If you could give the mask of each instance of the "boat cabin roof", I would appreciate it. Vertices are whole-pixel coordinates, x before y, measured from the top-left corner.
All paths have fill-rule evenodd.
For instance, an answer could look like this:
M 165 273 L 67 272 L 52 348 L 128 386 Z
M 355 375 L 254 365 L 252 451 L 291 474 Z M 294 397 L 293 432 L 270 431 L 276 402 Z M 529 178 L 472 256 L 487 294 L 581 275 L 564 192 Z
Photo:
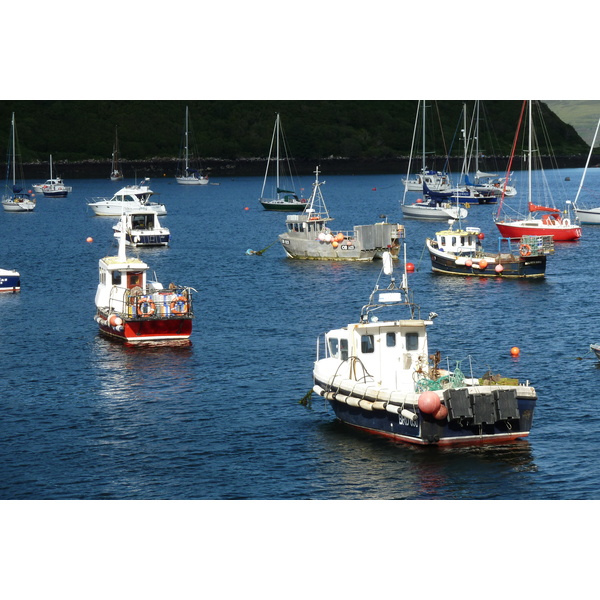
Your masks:
M 124 260 L 118 256 L 108 256 L 100 259 L 99 264 L 100 268 L 112 271 L 117 270 L 134 270 L 138 271 L 149 269 L 148 265 L 138 258 L 132 257 L 128 257 Z

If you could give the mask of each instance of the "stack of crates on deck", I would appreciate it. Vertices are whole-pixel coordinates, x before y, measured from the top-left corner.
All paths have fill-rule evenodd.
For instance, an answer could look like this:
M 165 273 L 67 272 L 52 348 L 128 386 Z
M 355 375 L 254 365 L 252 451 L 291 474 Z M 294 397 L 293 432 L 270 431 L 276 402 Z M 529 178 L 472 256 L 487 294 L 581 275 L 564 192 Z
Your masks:
M 554 252 L 554 243 L 553 236 L 549 235 L 533 236 L 535 235 L 526 235 L 521 238 L 521 244 L 527 244 L 531 249 L 531 256 L 539 256 L 549 254 Z

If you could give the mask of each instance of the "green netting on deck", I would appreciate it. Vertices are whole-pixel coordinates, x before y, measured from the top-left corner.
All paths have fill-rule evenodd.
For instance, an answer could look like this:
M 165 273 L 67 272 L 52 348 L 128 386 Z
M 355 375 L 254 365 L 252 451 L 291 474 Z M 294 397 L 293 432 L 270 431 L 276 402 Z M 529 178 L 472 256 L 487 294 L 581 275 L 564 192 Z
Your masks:
M 457 366 L 453 372 L 447 375 L 442 376 L 436 379 L 432 379 L 424 377 L 417 381 L 415 385 L 415 391 L 420 393 L 421 392 L 463 387 L 465 383 L 465 378 L 457 363 Z

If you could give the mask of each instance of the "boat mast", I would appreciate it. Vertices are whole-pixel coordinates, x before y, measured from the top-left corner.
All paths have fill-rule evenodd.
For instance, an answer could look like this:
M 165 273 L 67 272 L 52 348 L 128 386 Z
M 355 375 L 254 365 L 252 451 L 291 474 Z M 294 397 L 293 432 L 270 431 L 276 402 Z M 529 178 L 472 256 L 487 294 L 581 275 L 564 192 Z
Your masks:
M 423 135 L 422 144 L 422 173 L 424 177 L 426 170 L 426 134 L 425 130 L 426 124 L 426 117 L 425 113 L 426 109 L 425 101 L 421 101 L 422 103 L 422 137 Z
M 596 141 L 598 133 L 600 126 L 600 119 L 599 119 L 594 136 L 593 140 L 591 144 L 590 149 L 586 163 L 580 183 L 573 205 L 576 208 L 577 201 L 579 197 L 584 181 L 589 164 L 591 157 Z
M 279 144 L 280 126 L 280 116 L 277 112 L 276 123 L 276 197 L 279 198 L 280 180 L 279 164 L 280 156 Z
M 13 189 L 16 184 L 16 150 L 15 127 L 15 122 L 14 111 L 12 114 L 11 128 L 12 138 L 12 165 L 13 185 Z
M 186 110 L 185 131 L 185 172 L 187 176 L 189 166 L 188 153 L 188 106 L 186 106 Z
M 529 164 L 528 165 L 528 205 L 530 208 L 532 201 L 532 102 L 530 99 L 528 102 L 529 108 L 528 127 L 529 125 L 528 144 L 528 154 L 529 152 L 528 160 Z

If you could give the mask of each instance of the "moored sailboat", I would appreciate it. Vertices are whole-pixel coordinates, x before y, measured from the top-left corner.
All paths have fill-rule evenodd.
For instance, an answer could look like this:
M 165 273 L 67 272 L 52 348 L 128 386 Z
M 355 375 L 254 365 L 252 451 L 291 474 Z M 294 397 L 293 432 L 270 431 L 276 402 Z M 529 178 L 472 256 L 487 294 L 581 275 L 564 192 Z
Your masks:
M 290 162 L 291 162 L 281 124 L 280 116 L 277 112 L 262 188 L 259 201 L 265 210 L 288 211 L 300 212 L 306 208 L 306 200 L 300 199 L 294 189 L 294 182 L 291 172 Z M 275 180 L 270 179 L 271 162 L 275 162 Z M 276 187 L 270 191 L 269 197 L 265 196 L 268 182 Z M 293 189 L 285 189 L 281 186 L 285 181 L 285 187 Z
M 115 125 L 115 140 L 113 148 L 111 163 L 110 181 L 121 181 L 124 177 L 122 169 L 120 165 L 119 149 L 118 140 L 118 129 Z
M 5 211 L 12 212 L 30 212 L 34 210 L 36 205 L 35 195 L 29 192 L 24 191 L 24 187 L 22 166 L 19 162 L 19 176 L 17 179 L 17 152 L 18 144 L 17 139 L 15 115 L 12 112 L 11 125 L 11 129 L 7 162 L 7 176 L 4 194 L 2 200 L 2 206 Z
M 422 103 L 422 116 L 423 120 L 422 127 L 423 135 L 422 146 L 423 150 L 422 163 L 422 172 L 418 175 L 416 180 L 411 180 L 410 176 L 413 153 L 416 143 L 416 137 L 419 120 L 419 110 L 421 106 L 421 101 L 419 101 L 416 115 L 407 176 L 404 180 L 404 190 L 401 205 L 401 211 L 405 218 L 430 221 L 444 221 L 450 219 L 465 219 L 468 214 L 467 208 L 459 206 L 446 199 L 437 201 L 430 199 L 424 200 L 420 198 L 412 203 L 407 203 L 407 192 L 412 191 L 419 191 L 425 194 L 430 186 L 437 191 L 451 188 L 447 174 L 428 172 L 425 162 L 425 115 L 426 109 L 424 100 Z
M 513 146 L 511 161 L 513 156 L 526 106 L 528 110 L 528 180 L 527 199 L 528 215 L 519 215 L 513 218 L 501 215 L 502 207 L 506 209 L 503 195 L 494 221 L 502 236 L 509 238 L 520 238 L 525 235 L 539 236 L 544 235 L 551 235 L 555 241 L 573 241 L 581 238 L 581 229 L 574 214 L 571 214 L 571 202 L 566 200 L 564 212 L 554 206 L 549 206 L 535 203 L 533 197 L 533 163 L 539 156 L 539 151 L 534 148 L 533 101 L 524 101 Z M 538 189 L 536 193 L 541 194 L 545 192 L 546 197 L 553 198 L 545 176 L 539 183 L 544 189 Z M 537 172 L 543 175 L 543 169 L 540 161 L 535 161 L 539 163 Z M 510 173 L 510 163 L 508 170 Z
M 185 125 L 183 135 L 183 165 L 178 167 L 178 172 L 176 176 L 176 180 L 178 184 L 187 185 L 204 185 L 208 184 L 209 180 L 208 176 L 202 174 L 199 169 L 192 166 L 190 160 L 190 145 L 191 141 L 189 115 L 189 109 L 186 105 Z M 182 158 L 180 154 L 180 160 Z

